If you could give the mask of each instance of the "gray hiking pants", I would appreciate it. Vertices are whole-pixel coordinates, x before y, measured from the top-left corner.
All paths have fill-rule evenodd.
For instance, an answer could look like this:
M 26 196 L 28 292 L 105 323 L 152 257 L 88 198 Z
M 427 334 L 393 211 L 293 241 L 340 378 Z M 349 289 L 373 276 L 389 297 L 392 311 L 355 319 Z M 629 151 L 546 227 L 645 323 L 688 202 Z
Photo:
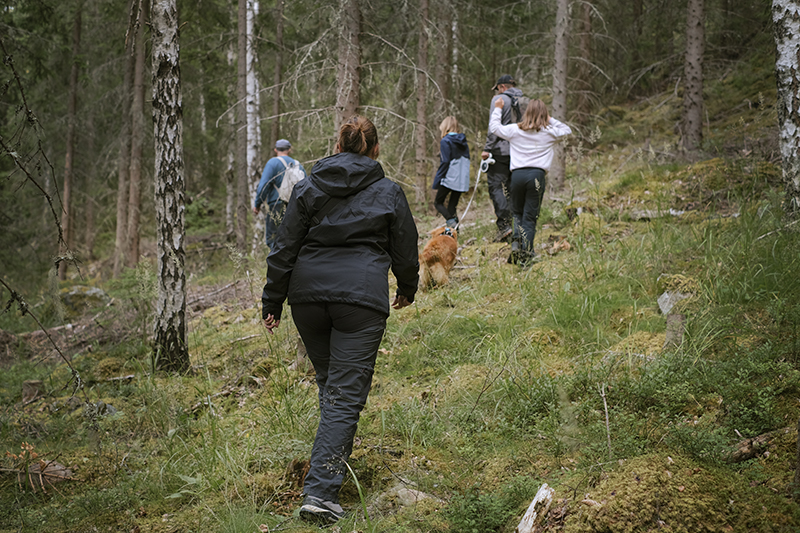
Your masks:
M 360 413 L 364 406 L 370 389 L 377 354 L 386 326 L 386 314 L 365 307 L 336 303 L 310 303 L 292 305 L 292 316 L 316 371 L 316 379 L 319 391 L 320 420 L 311 454 L 310 468 L 304 482 L 304 493 L 326 501 L 339 502 L 338 493 L 347 472 L 344 462 L 349 459 Z

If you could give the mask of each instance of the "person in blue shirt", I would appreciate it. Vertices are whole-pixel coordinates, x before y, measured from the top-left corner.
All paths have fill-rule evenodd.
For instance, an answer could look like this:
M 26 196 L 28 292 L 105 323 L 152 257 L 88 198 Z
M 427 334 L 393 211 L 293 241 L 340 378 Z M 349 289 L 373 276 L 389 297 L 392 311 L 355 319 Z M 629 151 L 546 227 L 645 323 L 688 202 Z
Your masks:
M 434 202 L 435 209 L 444 217 L 448 227 L 455 228 L 458 223 L 456 208 L 462 193 L 469 191 L 469 173 L 470 169 L 469 150 L 467 143 L 466 136 L 458 131 L 459 127 L 456 117 L 448 116 L 442 122 L 439 127 L 442 137 L 440 143 L 440 165 L 434 178 L 432 188 L 437 190 Z
M 265 237 L 266 243 L 271 251 L 274 247 L 275 239 L 278 227 L 282 221 L 285 209 L 285 203 L 279 199 L 278 189 L 282 182 L 284 173 L 287 168 L 296 162 L 290 155 L 292 148 L 291 143 L 285 139 L 281 139 L 276 142 L 274 149 L 276 156 L 271 158 L 265 166 L 258 186 L 253 211 L 257 216 L 263 204 L 267 204 Z M 305 170 L 300 166 L 305 175 Z

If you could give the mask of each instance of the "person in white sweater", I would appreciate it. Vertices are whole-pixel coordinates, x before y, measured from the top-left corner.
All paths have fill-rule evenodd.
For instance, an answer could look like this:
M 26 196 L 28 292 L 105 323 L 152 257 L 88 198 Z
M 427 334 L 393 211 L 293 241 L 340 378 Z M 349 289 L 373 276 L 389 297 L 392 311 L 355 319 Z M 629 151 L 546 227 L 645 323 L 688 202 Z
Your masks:
M 527 265 L 535 256 L 533 245 L 537 222 L 545 189 L 546 172 L 550 169 L 554 154 L 554 146 L 572 132 L 569 126 L 549 116 L 546 105 L 539 98 L 530 101 L 519 124 L 501 125 L 501 114 L 504 103 L 503 99 L 497 99 L 490 118 L 489 131 L 497 136 L 509 141 L 511 178 L 510 197 L 513 222 L 512 252 L 508 259 L 509 263 Z

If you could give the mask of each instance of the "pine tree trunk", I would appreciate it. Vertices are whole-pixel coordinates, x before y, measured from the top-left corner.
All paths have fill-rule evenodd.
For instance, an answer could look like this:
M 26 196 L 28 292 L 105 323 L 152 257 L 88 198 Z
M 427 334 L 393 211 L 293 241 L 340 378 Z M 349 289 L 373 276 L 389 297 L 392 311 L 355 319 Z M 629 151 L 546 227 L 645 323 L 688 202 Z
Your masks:
M 84 217 L 84 242 L 87 258 L 91 260 L 95 259 L 94 249 L 96 239 L 95 216 L 95 200 L 92 196 L 87 196 Z M 92 182 L 96 181 L 92 175 L 91 183 L 88 183 L 90 188 L 96 185 Z
M 224 176 L 226 189 L 226 238 L 228 241 L 232 240 L 235 234 L 235 225 L 236 199 L 236 177 L 235 158 L 232 146 L 229 146 L 228 159 L 228 165 Z
M 237 155 L 236 159 L 237 181 L 237 248 L 242 252 L 246 249 L 247 237 L 247 217 L 249 210 L 249 199 L 247 153 L 247 15 L 247 0 L 238 0 L 238 45 L 237 70 L 236 139 Z
M 337 94 L 335 108 L 335 127 L 337 136 L 340 127 L 345 121 L 355 115 L 360 104 L 360 72 L 361 50 L 360 44 L 361 18 L 359 0 L 340 0 L 340 14 L 341 20 L 340 27 L 337 76 Z
M 576 97 L 576 106 L 575 110 L 576 120 L 582 124 L 586 124 L 589 120 L 591 109 L 591 96 L 592 86 L 591 82 L 592 78 L 590 68 L 592 61 L 592 17 L 593 11 L 592 0 L 584 0 L 581 11 L 581 17 L 579 21 L 580 27 L 580 37 L 579 42 L 581 59 L 578 63 L 577 74 L 577 82 L 579 86 Z
M 435 39 L 436 47 L 436 76 L 439 92 L 434 97 L 434 122 L 441 122 L 449 113 L 448 102 L 451 96 L 451 90 L 454 46 L 453 39 L 453 24 L 452 7 L 449 0 L 440 0 L 437 5 L 438 22 L 435 26 L 440 30 L 439 38 Z M 463 121 L 465 117 L 456 117 Z
M 149 6 L 149 0 L 143 0 L 140 5 L 135 42 L 135 62 L 133 84 L 133 97 L 131 109 L 131 153 L 129 178 L 127 240 L 125 259 L 125 266 L 132 267 L 138 265 L 140 250 L 140 223 L 142 176 L 142 165 L 144 145 L 145 56 L 146 46 L 144 30 L 147 22 Z
M 116 215 L 116 225 L 113 276 L 118 277 L 121 273 L 124 265 L 125 251 L 127 244 L 127 217 L 131 145 L 131 130 L 130 115 L 132 104 L 132 82 L 135 65 L 135 58 L 133 45 L 137 16 L 137 0 L 129 0 L 129 23 L 126 36 L 125 55 L 125 70 L 123 76 L 121 105 L 122 115 L 122 128 L 120 134 L 120 149 L 118 163 L 118 181 Z
M 86 257 L 90 260 L 95 259 L 94 251 L 94 247 L 96 239 L 95 218 L 95 208 L 97 200 L 94 193 L 97 189 L 97 180 L 98 169 L 97 165 L 92 165 L 85 173 L 86 177 L 82 189 L 82 193 L 85 199 L 84 205 L 83 222 L 83 241 Z M 87 114 L 86 137 L 91 140 L 91 148 L 93 153 L 100 153 L 102 149 L 99 145 L 97 133 L 95 127 L 94 113 Z
M 228 164 L 225 174 L 226 196 L 226 237 L 228 241 L 233 239 L 236 233 L 236 227 L 235 222 L 237 205 L 236 204 L 237 193 L 236 142 L 227 142 L 227 152 Z M 236 118 L 235 113 L 227 113 L 229 121 L 229 131 L 230 139 L 236 139 Z M 232 43 L 230 43 L 228 50 L 227 58 L 229 67 L 233 68 L 236 58 L 236 53 Z M 235 109 L 236 103 L 237 85 L 233 83 L 229 90 L 230 99 Z
M 272 112 L 273 120 L 271 126 L 270 143 L 268 147 L 271 151 L 280 136 L 281 91 L 283 64 L 283 35 L 284 23 L 283 19 L 284 7 L 284 0 L 276 0 L 276 48 L 274 56 L 275 65 L 273 83 L 273 93 Z
M 566 121 L 567 107 L 568 38 L 569 16 L 568 10 L 569 6 L 569 0 L 558 0 L 556 16 L 553 85 L 552 116 L 562 121 Z M 563 188 L 565 179 L 565 152 L 563 143 L 558 143 L 555 148 L 554 158 L 547 179 L 547 185 L 550 191 L 559 191 Z
M 643 25 L 642 19 L 643 9 L 643 0 L 632 0 L 633 14 L 633 18 L 634 32 L 637 38 L 637 43 L 639 37 L 641 37 Z
M 153 39 L 153 109 L 155 148 L 155 197 L 157 232 L 158 280 L 158 294 L 154 335 L 154 353 L 155 367 L 163 370 L 183 372 L 189 368 L 189 357 L 186 340 L 186 288 L 184 266 L 184 171 L 182 137 L 182 99 L 180 80 L 177 0 L 155 0 L 152 7 L 151 28 Z
M 800 6 L 795 0 L 773 0 L 772 8 L 774 35 L 777 52 L 776 69 L 778 104 L 778 115 L 783 176 L 785 187 L 784 211 L 787 217 L 793 221 L 800 218 L 800 59 Z M 800 464 L 797 471 L 800 473 Z
M 68 109 L 64 182 L 62 194 L 63 210 L 63 218 L 62 223 L 64 244 L 71 249 L 73 245 L 72 213 L 71 204 L 74 156 L 75 146 L 75 126 L 77 110 L 77 101 L 80 47 L 82 19 L 82 5 L 78 4 L 73 24 L 72 61 L 68 102 Z M 59 280 L 66 280 L 68 260 L 60 260 L 58 274 Z
M 703 83 L 704 25 L 704 0 L 689 0 L 687 11 L 686 49 L 684 78 L 685 78 L 683 109 L 683 147 L 688 151 L 697 151 L 701 146 L 702 141 Z
M 418 51 L 416 77 L 416 92 L 417 96 L 415 140 L 416 148 L 415 160 L 416 180 L 416 193 L 415 197 L 418 204 L 425 204 L 427 189 L 428 174 L 427 167 L 427 112 L 426 108 L 427 96 L 428 52 L 428 36 L 427 32 L 429 13 L 428 0 L 420 0 L 420 19 L 418 23 Z

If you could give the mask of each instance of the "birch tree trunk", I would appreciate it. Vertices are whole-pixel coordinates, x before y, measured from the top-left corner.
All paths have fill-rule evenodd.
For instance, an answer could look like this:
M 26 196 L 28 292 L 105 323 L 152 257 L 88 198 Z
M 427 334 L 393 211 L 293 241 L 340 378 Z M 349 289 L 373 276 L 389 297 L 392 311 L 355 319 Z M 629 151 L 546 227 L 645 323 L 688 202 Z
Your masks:
M 778 105 L 778 115 L 783 178 L 786 192 L 784 203 L 785 214 L 791 220 L 800 219 L 800 6 L 796 0 L 773 0 L 772 5 L 773 26 L 777 52 L 776 69 Z M 800 466 L 798 466 L 798 480 L 800 480 Z
M 553 84 L 552 116 L 562 121 L 566 121 L 567 105 L 568 41 L 569 13 L 569 0 L 557 0 L 555 35 L 554 65 Z M 565 178 L 565 152 L 563 143 L 558 143 L 555 148 L 554 158 L 548 175 L 547 186 L 551 192 L 563 189 Z
M 688 151 L 696 151 L 701 147 L 702 139 L 703 85 L 704 24 L 704 0 L 688 0 L 687 16 L 684 99 L 683 104 L 683 147 Z
M 355 115 L 360 104 L 360 72 L 361 50 L 360 42 L 361 22 L 361 16 L 359 0 L 340 0 L 340 27 L 337 74 L 337 94 L 335 108 L 335 134 L 338 135 L 339 128 L 345 121 Z
M 142 176 L 142 163 L 144 148 L 144 110 L 145 88 L 144 78 L 145 64 L 145 52 L 146 46 L 144 32 L 149 10 L 149 0 L 140 1 L 135 44 L 135 62 L 133 84 L 133 97 L 131 109 L 131 153 L 130 162 L 128 204 L 127 242 L 125 254 L 125 266 L 132 267 L 138 264 L 140 248 L 140 223 Z
M 158 294 L 154 335 L 154 366 L 162 370 L 183 372 L 189 368 L 189 357 L 186 340 L 186 288 L 184 266 L 184 172 L 182 134 L 182 100 L 180 79 L 177 0 L 155 0 L 152 9 L 151 28 L 153 39 L 152 59 L 153 85 L 153 109 L 155 148 L 155 197 L 157 230 L 158 280 Z
M 116 215 L 116 224 L 113 275 L 116 279 L 121 273 L 124 265 L 125 251 L 127 244 L 127 218 L 131 146 L 131 114 L 132 82 L 135 65 L 134 45 L 137 20 L 137 0 L 129 0 L 129 22 L 126 36 L 125 53 L 125 70 L 123 76 L 121 109 L 122 113 L 122 129 L 120 133 L 120 150 L 118 162 L 118 181 Z
M 240 251 L 245 252 L 247 240 L 247 217 L 249 209 L 249 199 L 247 149 L 247 49 L 247 0 L 238 0 L 238 42 L 237 75 L 236 130 L 236 143 L 237 151 L 236 158 L 237 180 L 237 247 Z
M 283 61 L 283 35 L 284 23 L 283 19 L 284 7 L 284 0 L 277 0 L 276 5 L 276 48 L 274 56 L 275 65 L 273 83 L 273 92 L 272 113 L 273 119 L 271 125 L 270 144 L 269 142 L 268 150 L 272 149 L 279 138 L 280 134 L 281 92 Z
M 82 19 L 82 6 L 79 2 L 73 24 L 72 47 L 72 61 L 68 101 L 68 119 L 66 138 L 66 147 L 63 195 L 62 200 L 64 209 L 62 222 L 64 243 L 68 249 L 72 248 L 74 239 L 73 239 L 71 199 L 73 186 L 73 164 L 75 145 L 75 124 L 76 120 L 80 46 Z M 59 261 L 58 278 L 65 281 L 68 263 L 66 259 Z M 67 250 L 61 250 L 66 254 Z
M 415 140 L 416 150 L 415 156 L 416 178 L 416 192 L 415 197 L 418 204 L 425 204 L 427 188 L 427 114 L 426 110 L 427 94 L 428 53 L 428 36 L 427 31 L 429 15 L 428 0 L 420 0 L 419 6 L 420 10 L 420 15 L 418 35 L 418 49 L 416 79 L 416 92 L 417 96 Z
M 247 111 L 247 165 L 248 171 L 249 207 L 255 200 L 257 188 L 260 176 L 260 166 L 261 162 L 259 157 L 261 140 L 260 117 L 260 88 L 257 75 L 257 66 L 258 60 L 255 47 L 255 18 L 259 10 L 259 4 L 257 0 L 248 0 L 247 5 Z M 254 231 L 251 249 L 253 254 L 265 231 L 265 223 L 263 217 L 256 217 L 254 217 Z

